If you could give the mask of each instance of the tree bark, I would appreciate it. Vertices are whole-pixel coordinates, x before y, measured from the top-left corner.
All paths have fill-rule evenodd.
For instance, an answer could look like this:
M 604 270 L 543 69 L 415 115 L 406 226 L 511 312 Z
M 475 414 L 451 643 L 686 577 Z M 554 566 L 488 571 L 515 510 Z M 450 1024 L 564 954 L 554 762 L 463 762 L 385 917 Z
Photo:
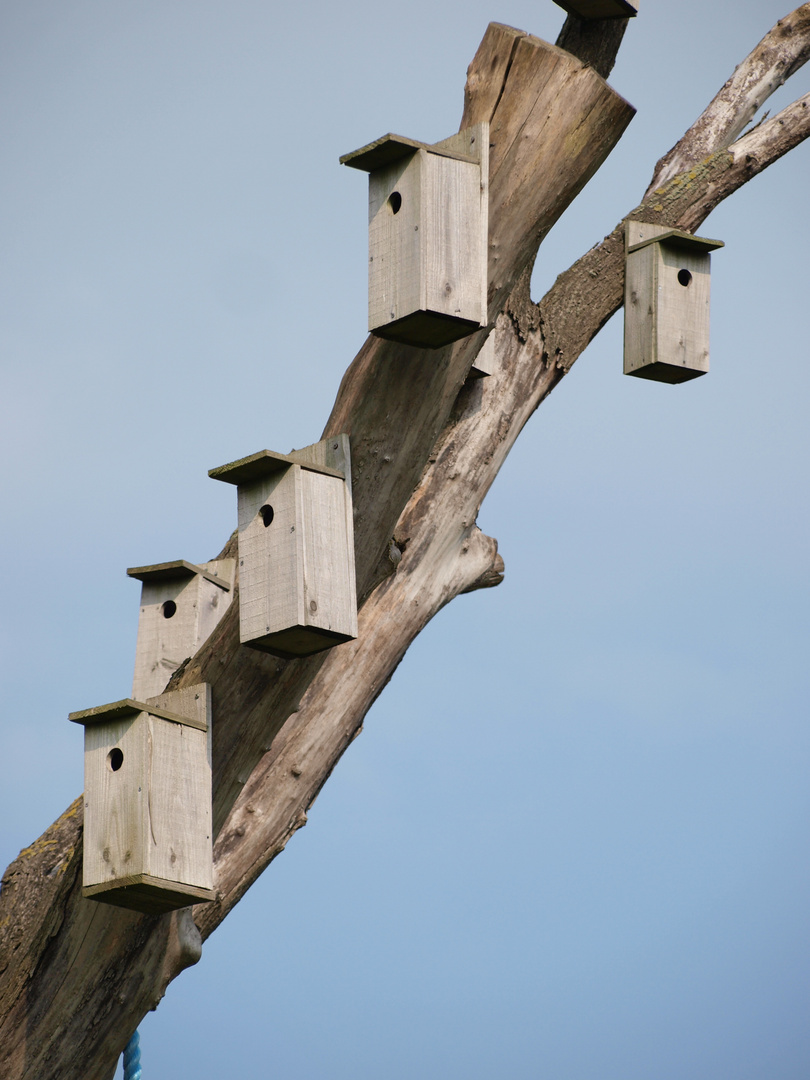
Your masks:
M 294 832 L 415 636 L 442 606 L 461 592 L 498 584 L 504 571 L 495 543 L 475 526 L 478 508 L 525 422 L 623 300 L 623 223 L 560 278 L 538 305 L 528 296 L 531 268 L 541 239 L 609 154 L 634 112 L 589 65 L 529 35 L 493 23 L 470 66 L 461 128 L 486 119 L 491 124 L 489 318 L 496 345 L 496 371 L 488 379 L 464 381 L 486 331 L 434 352 L 369 338 L 345 374 L 323 436 L 348 431 L 351 437 L 360 633 L 357 640 L 315 657 L 287 662 L 239 647 L 236 603 L 204 646 L 172 679 L 171 687 L 207 681 L 214 691 L 215 902 L 165 916 L 145 916 L 81 899 L 81 799 L 7 869 L 0 897 L 0 1076 L 110 1078 L 124 1044 L 147 1010 L 156 1006 L 170 980 L 199 957 L 201 945 Z M 660 184 L 628 216 L 694 229 L 718 202 L 808 134 L 807 102 L 796 104 L 733 145 L 713 146 L 698 164 Z M 788 67 L 807 52 L 795 39 L 808 33 L 804 4 L 787 39 Z M 222 555 L 235 550 L 232 536 Z

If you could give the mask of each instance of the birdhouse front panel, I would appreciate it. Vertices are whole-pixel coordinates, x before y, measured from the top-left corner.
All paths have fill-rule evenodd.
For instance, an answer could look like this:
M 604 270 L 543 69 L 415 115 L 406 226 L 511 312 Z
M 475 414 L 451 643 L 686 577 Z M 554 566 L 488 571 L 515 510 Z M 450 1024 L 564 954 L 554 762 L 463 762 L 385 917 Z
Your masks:
M 185 659 L 194 655 L 213 630 L 229 606 L 232 594 L 231 586 L 236 560 L 216 560 L 200 566 L 183 561 L 132 568 L 127 571 L 130 576 L 142 581 L 134 677 L 132 693 L 135 699 L 144 700 L 163 691 L 171 675 Z
M 630 221 L 626 228 L 627 253 L 625 279 L 625 323 L 624 370 L 626 374 L 669 383 L 680 383 L 700 376 L 709 370 L 710 250 L 722 246 L 722 242 L 699 237 L 666 227 Z
M 302 526 L 300 467 L 288 466 L 252 483 L 240 484 L 238 488 L 238 516 L 240 635 L 242 643 L 252 643 L 285 628 L 302 624 L 304 620 L 304 598 L 298 583 L 303 575 L 304 537 Z
M 85 726 L 85 760 L 83 896 L 144 912 L 162 912 L 213 898 L 211 782 L 210 689 L 202 684 L 160 695 L 147 704 L 130 699 L 71 715 L 70 719 Z
M 422 259 L 423 247 L 422 211 L 421 202 L 424 151 L 418 151 L 372 173 L 369 182 L 369 330 L 373 331 L 411 316 L 423 308 L 424 300 Z

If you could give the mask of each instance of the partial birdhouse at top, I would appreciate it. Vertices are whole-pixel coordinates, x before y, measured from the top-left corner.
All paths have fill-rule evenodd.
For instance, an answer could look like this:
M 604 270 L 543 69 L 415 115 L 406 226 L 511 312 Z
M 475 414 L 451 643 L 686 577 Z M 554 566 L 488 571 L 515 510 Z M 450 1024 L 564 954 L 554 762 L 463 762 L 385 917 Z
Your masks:
M 339 159 L 344 165 L 369 172 L 369 331 L 382 338 L 426 348 L 438 348 L 469 335 L 487 323 L 487 270 L 489 125 L 483 122 L 437 144 L 427 144 L 390 134 Z
M 570 14 L 590 19 L 629 17 L 636 17 L 638 10 L 638 0 L 585 0 L 553 0 Z
M 624 373 L 666 383 L 680 383 L 707 373 L 709 369 L 710 252 L 725 245 L 721 241 L 698 237 L 678 229 L 636 221 L 628 221 L 625 228 L 626 256 L 625 278 Z
M 211 698 L 209 685 L 200 684 L 161 694 L 146 702 L 130 699 L 70 714 L 70 720 L 85 727 L 84 775 L 83 897 L 147 913 L 159 913 L 213 899 L 211 740 Z
M 182 560 L 128 569 L 126 574 L 142 582 L 134 677 L 132 693 L 134 699 L 145 700 L 163 691 L 172 673 L 188 658 L 193 656 L 212 632 L 230 604 L 235 566 L 235 559 L 224 559 L 198 565 Z
M 344 433 L 285 456 L 265 450 L 209 472 L 210 477 L 237 485 L 238 499 L 239 588 L 240 641 L 249 646 L 287 659 L 323 651 L 357 636 L 357 617 L 349 436 Z

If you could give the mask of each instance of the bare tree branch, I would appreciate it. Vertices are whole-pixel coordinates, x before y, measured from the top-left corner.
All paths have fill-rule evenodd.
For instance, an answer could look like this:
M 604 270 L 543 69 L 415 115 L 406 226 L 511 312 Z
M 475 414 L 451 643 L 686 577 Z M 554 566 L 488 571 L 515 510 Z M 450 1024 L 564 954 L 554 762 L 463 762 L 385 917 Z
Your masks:
M 680 173 L 685 172 L 712 153 L 731 144 L 752 120 L 765 101 L 810 58 L 810 3 L 805 3 L 777 23 L 733 73 L 709 105 L 676 145 L 657 164 L 647 195 Z

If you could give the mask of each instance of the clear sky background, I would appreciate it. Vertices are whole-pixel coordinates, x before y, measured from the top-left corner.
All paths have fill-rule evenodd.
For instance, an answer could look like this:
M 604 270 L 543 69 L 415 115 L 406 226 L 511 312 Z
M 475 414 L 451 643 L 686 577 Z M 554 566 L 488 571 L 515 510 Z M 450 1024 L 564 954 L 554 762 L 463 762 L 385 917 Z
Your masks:
M 506 559 L 504 585 L 455 600 L 417 640 L 295 838 L 141 1025 L 144 1080 L 247 1076 L 315 1080 L 805 1080 L 810 1073 L 808 614 L 808 186 L 810 147 L 800 147 L 718 208 L 699 231 L 728 245 L 713 256 L 712 371 L 678 388 L 622 377 L 622 315 L 614 318 L 525 430 L 478 518 Z M 50 824 L 82 789 L 82 734 L 66 715 L 130 693 L 139 595 L 126 566 L 214 557 L 235 525 L 234 490 L 208 480 L 207 469 L 264 447 L 284 452 L 318 439 L 345 368 L 365 337 L 367 178 L 338 164 L 338 157 L 389 131 L 433 142 L 457 130 L 466 68 L 490 19 L 554 40 L 565 16 L 550 0 L 513 0 L 283 5 L 255 0 L 6 0 L 0 5 L 2 484 L 0 862 L 3 866 Z M 674 143 L 791 0 L 642 0 L 609 82 L 639 110 L 617 150 L 540 249 L 534 298 L 640 200 L 656 159 Z M 773 111 L 810 88 L 808 71 L 772 100 Z

